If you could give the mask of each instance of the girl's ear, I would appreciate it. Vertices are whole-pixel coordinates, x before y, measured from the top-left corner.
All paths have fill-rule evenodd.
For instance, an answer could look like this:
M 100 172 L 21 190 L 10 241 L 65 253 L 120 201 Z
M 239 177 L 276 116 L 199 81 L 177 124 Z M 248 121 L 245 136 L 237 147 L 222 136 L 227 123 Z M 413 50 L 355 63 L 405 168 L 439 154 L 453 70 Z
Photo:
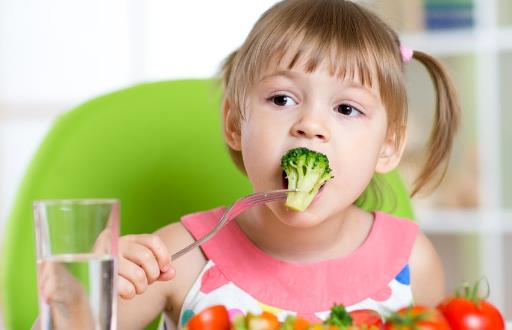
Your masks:
M 232 108 L 231 103 L 226 99 L 224 98 L 222 108 L 223 117 L 222 115 L 223 123 L 223 130 L 224 138 L 226 142 L 230 148 L 236 151 L 241 151 L 241 141 L 240 124 L 238 119 L 237 121 L 237 115 L 236 110 Z
M 405 131 L 402 136 L 401 142 L 397 145 L 396 140 L 396 134 L 394 134 L 392 138 L 387 139 L 387 140 L 383 145 L 380 151 L 379 157 L 375 169 L 377 173 L 385 173 L 395 169 L 398 165 L 401 159 L 406 144 L 405 142 L 407 139 L 407 132 Z

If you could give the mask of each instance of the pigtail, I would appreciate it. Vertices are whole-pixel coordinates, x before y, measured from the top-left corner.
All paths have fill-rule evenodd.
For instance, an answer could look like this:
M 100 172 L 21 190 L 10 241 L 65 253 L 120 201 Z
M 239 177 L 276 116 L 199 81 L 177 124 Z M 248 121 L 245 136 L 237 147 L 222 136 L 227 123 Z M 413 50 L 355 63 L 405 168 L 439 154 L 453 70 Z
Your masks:
M 427 147 L 428 157 L 427 161 L 414 183 L 412 197 L 425 186 L 427 182 L 436 177 L 433 188 L 439 185 L 446 173 L 448 165 L 448 160 L 451 152 L 455 133 L 459 125 L 460 118 L 460 107 L 453 84 L 447 74 L 441 63 L 428 54 L 415 50 L 412 57 L 422 63 L 428 71 L 433 83 L 436 94 L 436 106 L 434 120 Z

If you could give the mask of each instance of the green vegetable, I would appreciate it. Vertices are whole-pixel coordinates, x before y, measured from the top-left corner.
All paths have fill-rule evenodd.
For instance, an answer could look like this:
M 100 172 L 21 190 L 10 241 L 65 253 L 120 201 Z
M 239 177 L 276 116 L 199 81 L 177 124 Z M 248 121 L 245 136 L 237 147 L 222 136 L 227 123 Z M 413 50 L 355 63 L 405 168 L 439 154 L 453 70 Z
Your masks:
M 296 148 L 288 151 L 281 159 L 281 168 L 285 171 L 288 182 L 288 189 L 297 189 L 297 192 L 289 193 L 285 205 L 289 208 L 298 211 L 303 211 L 308 207 L 318 192 L 323 183 L 332 178 L 327 156 L 321 153 L 310 150 L 306 148 Z
M 280 328 L 280 330 L 294 330 L 294 323 L 296 319 L 296 317 L 292 315 L 288 315 L 285 319 Z
M 344 306 L 340 304 L 336 304 L 331 307 L 331 311 L 329 317 L 323 322 L 325 323 L 323 324 L 336 326 L 341 329 L 344 329 L 349 326 L 353 324 L 353 320 L 352 318 L 347 311 L 346 311 Z
M 232 323 L 232 328 L 235 330 L 248 330 L 247 324 L 245 316 L 241 315 L 236 315 Z

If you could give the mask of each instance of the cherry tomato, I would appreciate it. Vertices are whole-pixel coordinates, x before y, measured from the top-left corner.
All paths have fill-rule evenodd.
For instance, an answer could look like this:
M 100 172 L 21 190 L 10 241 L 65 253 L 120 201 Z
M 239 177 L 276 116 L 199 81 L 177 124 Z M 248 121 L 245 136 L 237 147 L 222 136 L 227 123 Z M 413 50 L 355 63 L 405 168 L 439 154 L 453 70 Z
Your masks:
M 386 320 L 385 327 L 386 330 L 451 330 L 451 329 L 443 315 L 436 309 L 420 305 L 415 305 L 413 306 L 406 307 L 399 310 Z
M 445 317 L 450 325 L 453 329 L 476 330 L 504 330 L 505 326 L 503 317 L 495 306 L 484 300 L 473 301 L 464 297 L 448 297 L 439 304 L 438 308 Z
M 231 325 L 228 312 L 226 308 L 222 305 L 214 305 L 203 310 L 199 313 L 195 315 L 188 321 L 187 326 L 188 330 L 230 330 Z
M 355 310 L 348 313 L 352 317 L 353 325 L 359 326 L 360 325 L 375 326 L 380 329 L 383 325 L 383 321 L 379 313 L 373 310 L 369 309 L 363 309 L 359 310 Z

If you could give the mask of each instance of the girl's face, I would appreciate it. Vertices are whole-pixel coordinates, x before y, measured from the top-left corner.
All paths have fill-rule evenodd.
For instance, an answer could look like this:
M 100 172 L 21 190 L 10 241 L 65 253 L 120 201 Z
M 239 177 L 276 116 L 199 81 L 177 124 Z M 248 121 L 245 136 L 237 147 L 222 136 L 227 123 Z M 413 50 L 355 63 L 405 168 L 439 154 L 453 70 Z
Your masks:
M 386 138 L 387 118 L 376 84 L 371 88 L 361 85 L 357 78 L 353 80 L 341 80 L 335 75 L 330 74 L 325 66 L 321 66 L 313 73 L 306 73 L 300 68 L 283 70 L 279 68 L 265 73 L 254 85 L 248 93 L 244 119 L 241 123 L 239 136 L 234 135 L 234 143 L 227 142 L 234 148 L 241 150 L 246 171 L 255 191 L 262 191 L 285 188 L 280 165 L 281 158 L 288 150 L 298 147 L 305 147 L 326 154 L 330 162 L 333 177 L 325 186 L 309 207 L 304 212 L 297 212 L 286 209 L 283 202 L 267 204 L 275 216 L 287 224 L 302 227 L 310 226 L 337 215 L 352 205 L 365 189 L 376 171 L 384 172 L 393 168 L 398 160 L 393 155 L 393 143 Z

